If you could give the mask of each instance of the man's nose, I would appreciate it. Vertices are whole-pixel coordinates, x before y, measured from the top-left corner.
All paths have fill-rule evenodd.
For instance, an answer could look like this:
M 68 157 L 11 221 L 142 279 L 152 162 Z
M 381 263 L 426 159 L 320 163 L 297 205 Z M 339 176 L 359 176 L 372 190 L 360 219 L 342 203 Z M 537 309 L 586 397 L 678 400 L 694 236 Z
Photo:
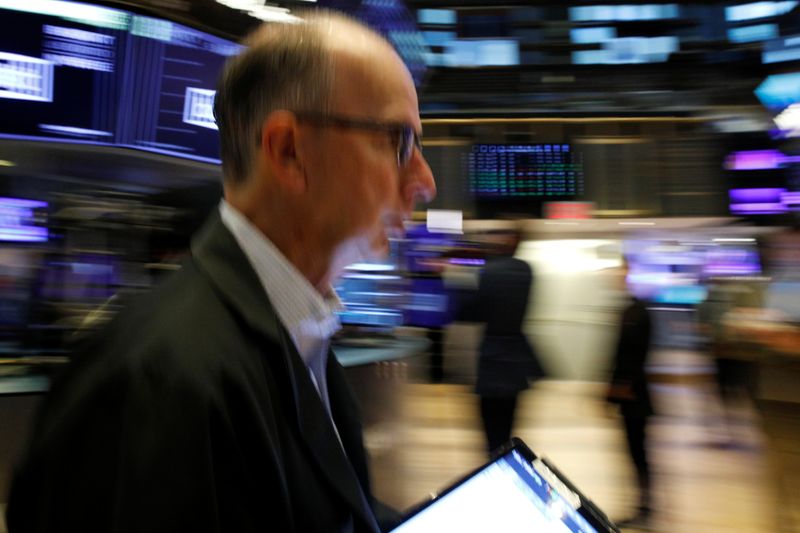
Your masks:
M 427 203 L 433 200 L 436 195 L 436 184 L 431 169 L 420 150 L 415 149 L 414 153 L 405 170 L 403 197 L 407 209 L 412 210 L 417 202 Z

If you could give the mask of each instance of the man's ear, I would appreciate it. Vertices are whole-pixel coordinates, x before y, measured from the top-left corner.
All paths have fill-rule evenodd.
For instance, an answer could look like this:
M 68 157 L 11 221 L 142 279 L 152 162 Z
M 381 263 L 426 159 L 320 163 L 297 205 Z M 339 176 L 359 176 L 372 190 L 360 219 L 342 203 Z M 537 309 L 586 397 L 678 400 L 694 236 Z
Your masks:
M 298 123 L 294 114 L 288 111 L 276 111 L 269 114 L 263 122 L 261 132 L 261 154 L 266 164 L 277 184 L 292 193 L 299 194 L 305 192 L 307 185 L 303 166 L 298 156 Z

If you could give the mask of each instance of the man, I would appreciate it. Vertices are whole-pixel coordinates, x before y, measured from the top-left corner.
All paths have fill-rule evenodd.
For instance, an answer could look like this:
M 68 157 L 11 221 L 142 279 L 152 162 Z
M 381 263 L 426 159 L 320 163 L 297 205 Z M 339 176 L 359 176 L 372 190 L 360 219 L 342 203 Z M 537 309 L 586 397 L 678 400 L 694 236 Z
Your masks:
M 520 240 L 520 233 L 515 230 L 502 230 L 492 234 L 497 255 L 488 259 L 480 278 L 478 291 L 473 305 L 477 313 L 478 320 L 486 324 L 478 360 L 476 391 L 480 398 L 480 410 L 490 456 L 500 445 L 510 441 L 519 393 L 528 388 L 530 380 L 542 378 L 544 374 L 534 350 L 522 330 L 523 321 L 526 315 L 533 278 L 532 269 L 528 263 L 514 256 Z
M 647 527 L 651 517 L 651 474 L 646 445 L 646 433 L 648 418 L 654 413 L 649 392 L 646 373 L 646 363 L 651 341 L 651 321 L 645 303 L 633 296 L 629 296 L 622 314 L 614 357 L 612 374 L 607 395 L 607 401 L 618 406 L 623 420 L 629 454 L 636 471 L 639 491 L 639 505 L 635 514 L 631 517 L 617 523 L 621 527 Z M 627 289 L 628 264 L 624 261 L 620 273 L 620 284 Z
M 215 111 L 220 132 L 225 199 L 192 244 L 192 256 L 175 277 L 125 310 L 76 354 L 64 378 L 55 383 L 34 430 L 30 449 L 13 485 L 8 508 L 9 533 L 64 531 L 99 532 L 192 532 L 335 531 L 373 532 L 378 530 L 358 414 L 340 365 L 329 352 L 328 339 L 336 324 L 331 282 L 343 267 L 354 260 L 386 254 L 389 236 L 399 232 L 416 199 L 430 200 L 436 192 L 432 174 L 419 149 L 420 118 L 414 85 L 400 58 L 386 41 L 354 21 L 322 12 L 297 25 L 266 25 L 247 40 L 248 49 L 227 65 L 218 87 Z

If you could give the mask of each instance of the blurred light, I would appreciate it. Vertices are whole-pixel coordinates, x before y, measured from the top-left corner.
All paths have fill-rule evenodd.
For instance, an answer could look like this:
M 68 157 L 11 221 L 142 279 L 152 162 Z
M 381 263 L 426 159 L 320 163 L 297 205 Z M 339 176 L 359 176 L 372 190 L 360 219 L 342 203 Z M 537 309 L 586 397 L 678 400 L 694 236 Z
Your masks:
M 765 107 L 772 109 L 782 109 L 800 100 L 800 73 L 787 73 L 783 74 L 777 74 L 768 76 L 754 91 L 756 95 Z
M 787 190 L 782 188 L 744 188 L 742 189 L 732 189 L 729 191 L 730 205 L 730 211 L 734 214 L 750 215 L 759 214 L 778 214 L 786 212 L 787 208 L 783 203 L 781 197 Z
M 785 192 L 781 194 L 781 201 L 786 207 L 788 209 L 792 211 L 796 211 L 800 210 L 800 192 Z
M 44 124 L 39 124 L 38 126 L 41 130 L 51 132 L 80 137 L 112 137 L 113 133 L 105 131 L 82 128 L 67 126 Z
M 544 214 L 545 218 L 550 219 L 590 219 L 595 207 L 594 202 L 545 202 L 543 206 Z
M 427 212 L 427 229 L 429 232 L 448 233 L 454 233 L 459 234 L 463 233 L 463 215 L 462 211 L 454 210 L 439 210 L 429 209 Z
M 270 6 L 262 5 L 248 11 L 250 15 L 263 21 L 273 22 L 296 23 L 303 21 L 300 18 L 290 13 L 288 8 L 281 8 Z
M 446 45 L 444 57 L 444 65 L 452 67 L 508 66 L 519 64 L 519 45 L 516 40 L 508 39 L 479 39 L 471 40 L 462 39 L 449 41 Z
M 660 37 L 628 37 L 612 39 L 603 43 L 603 50 L 582 50 L 572 52 L 572 63 L 577 64 L 614 64 L 666 62 L 670 54 L 679 50 L 679 41 L 677 37 L 671 36 L 662 36 Z
M 678 17 L 679 9 L 677 4 L 631 4 L 627 5 L 606 5 L 573 7 L 569 8 L 569 18 L 573 21 L 615 21 L 654 20 L 674 18 Z
M 794 61 L 800 59 L 800 48 L 792 48 L 794 49 L 772 50 L 765 50 L 762 54 L 762 63 L 766 64 L 790 61 Z
M 0 78 L 2 82 L 0 92 L 0 98 L 14 99 L 47 102 L 52 102 L 53 96 L 54 62 L 38 58 L 5 52 L 0 52 Z
M 0 159 L 0 167 L 12 167 L 16 166 L 16 163 L 12 161 Z
M 723 116 L 721 117 L 712 117 L 711 125 L 717 131 L 721 133 L 735 133 L 759 131 L 764 131 L 769 130 L 772 126 L 771 122 L 767 119 L 730 116 Z
M 780 39 L 775 39 L 765 42 L 763 46 L 762 61 L 764 64 L 775 63 L 800 59 L 800 36 L 795 35 Z
M 42 201 L 17 198 L 10 198 L 2 197 L 0 201 L 0 241 L 23 242 L 45 242 L 48 238 L 48 231 L 46 227 L 34 225 L 35 221 L 33 209 L 46 208 L 48 204 Z
M 594 27 L 592 28 L 578 28 L 570 30 L 571 39 L 573 43 L 580 44 L 601 43 L 616 38 L 617 35 L 616 28 L 612 27 Z
M 763 150 L 741 151 L 734 152 L 728 155 L 725 160 L 724 167 L 729 170 L 763 170 L 780 168 L 784 163 L 787 156 L 778 150 L 772 149 L 770 150 Z
M 60 17 L 99 27 L 127 30 L 130 22 L 130 15 L 126 12 L 115 9 L 80 3 L 58 0 L 0 0 L 0 9 L 5 9 L 30 13 Z
M 729 194 L 731 201 L 740 202 L 764 202 L 773 201 L 780 198 L 781 193 L 787 190 L 783 188 L 740 188 L 738 189 L 730 189 Z
M 736 243 L 755 242 L 755 238 L 715 238 L 711 240 L 714 242 L 729 242 Z
M 346 270 L 352 270 L 366 272 L 392 271 L 396 268 L 391 264 L 371 263 L 354 263 L 346 267 Z
M 449 264 L 459 265 L 476 266 L 480 266 L 485 264 L 485 259 L 465 258 L 452 258 L 448 260 Z
M 656 224 L 655 222 L 618 222 L 619 225 L 634 226 L 652 226 Z
M 291 14 L 289 9 L 275 6 L 270 6 L 264 5 L 263 1 L 255 0 L 217 0 L 217 2 L 228 7 L 246 12 L 254 17 L 264 21 L 275 22 L 294 23 L 301 22 L 301 19 Z
M 778 202 L 779 203 L 753 203 L 731 204 L 730 209 L 731 213 L 745 215 L 754 215 L 781 214 L 787 212 L 786 208 L 783 204 Z
M 793 103 L 773 119 L 778 128 L 785 133 L 787 137 L 794 137 L 800 135 L 800 105 L 796 103 Z
M 35 200 L 16 198 L 0 197 L 0 208 L 24 209 L 47 208 L 47 202 Z
M 529 241 L 522 244 L 516 255 L 520 258 L 531 261 L 538 265 L 539 271 L 559 275 L 567 275 L 573 273 L 597 271 L 620 265 L 619 258 L 609 259 L 599 257 L 598 250 L 605 246 L 613 245 L 615 241 L 595 239 L 560 239 L 556 240 Z
M 757 2 L 727 7 L 725 9 L 725 16 L 727 21 L 736 21 L 749 20 L 777 16 L 787 13 L 797 6 L 798 1 L 762 1 Z
M 457 33 L 449 31 L 423 31 L 422 34 L 427 45 L 432 46 L 446 46 L 449 42 L 457 39 Z
M 398 280 L 402 277 L 394 275 L 376 274 L 359 273 L 355 274 L 347 274 L 344 276 L 348 279 L 378 280 L 382 281 L 385 280 Z
M 417 12 L 417 19 L 420 24 L 434 24 L 449 25 L 456 24 L 456 11 L 447 9 L 419 9 Z
M 707 296 L 707 292 L 704 287 L 697 285 L 678 285 L 664 288 L 656 292 L 652 299 L 655 303 L 682 305 L 695 305 L 705 300 Z
M 731 42 L 738 43 L 744 43 L 769 40 L 779 37 L 779 30 L 777 24 L 762 24 L 758 25 L 733 28 L 728 28 L 728 38 Z

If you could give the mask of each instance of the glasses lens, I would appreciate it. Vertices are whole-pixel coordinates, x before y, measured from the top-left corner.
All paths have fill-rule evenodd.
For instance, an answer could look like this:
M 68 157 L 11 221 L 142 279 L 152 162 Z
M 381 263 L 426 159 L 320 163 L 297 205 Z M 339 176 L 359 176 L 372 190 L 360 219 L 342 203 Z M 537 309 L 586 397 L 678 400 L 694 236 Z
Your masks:
M 401 131 L 398 146 L 398 162 L 401 166 L 405 166 L 411 159 L 415 145 L 415 133 L 412 127 L 408 126 L 404 126 Z

